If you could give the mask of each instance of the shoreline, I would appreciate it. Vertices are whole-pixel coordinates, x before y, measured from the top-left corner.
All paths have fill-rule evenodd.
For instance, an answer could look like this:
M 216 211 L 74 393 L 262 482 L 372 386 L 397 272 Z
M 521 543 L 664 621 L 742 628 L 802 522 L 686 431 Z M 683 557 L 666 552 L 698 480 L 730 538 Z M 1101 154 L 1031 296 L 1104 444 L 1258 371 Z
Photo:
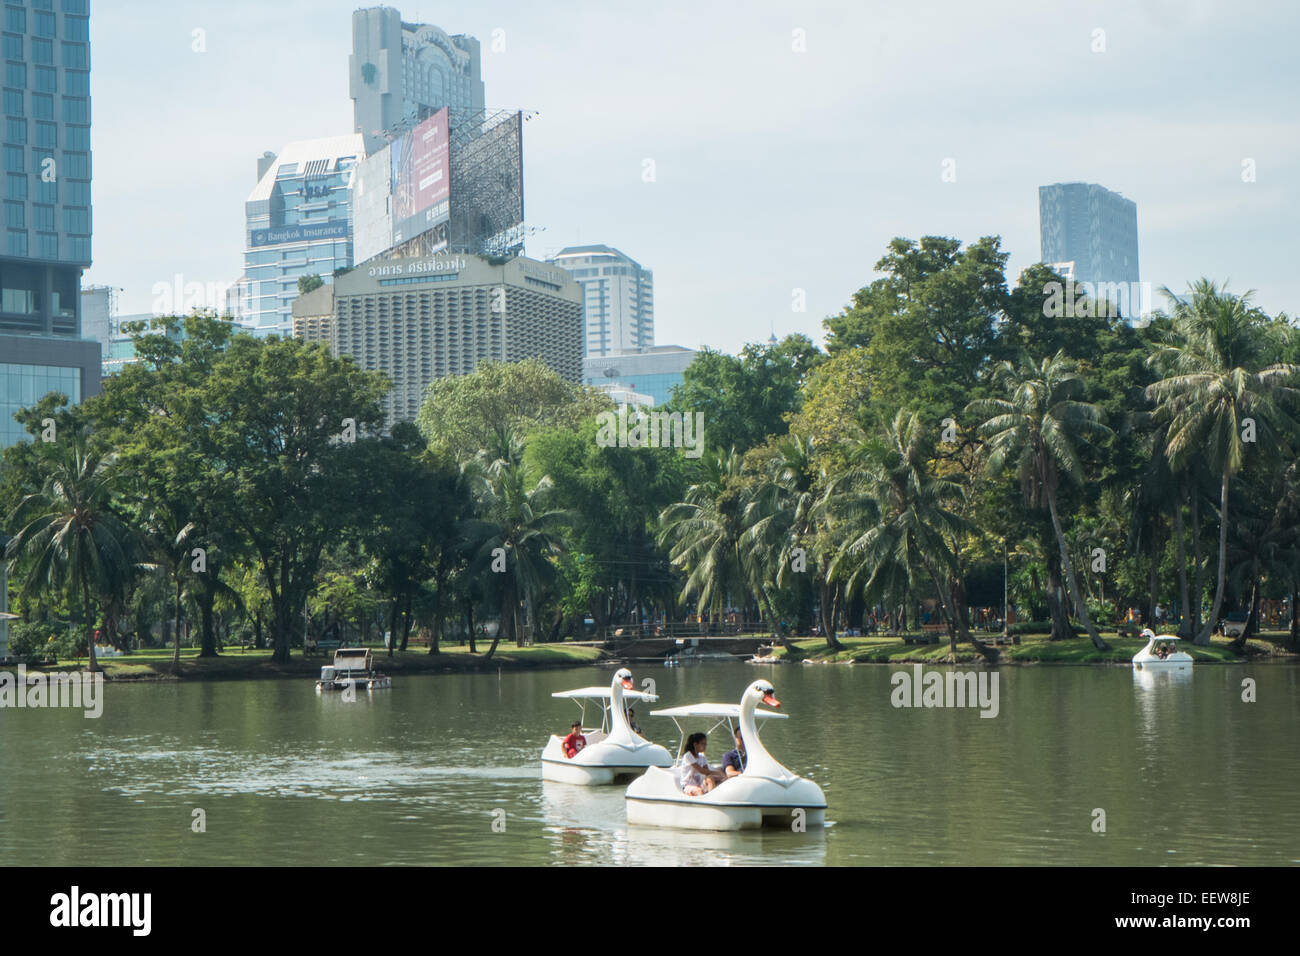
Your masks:
M 913 645 L 896 638 L 840 638 L 843 648 L 832 652 L 821 638 L 798 639 L 791 642 L 801 656 L 794 657 L 778 644 L 772 665 L 815 665 L 1048 666 L 1131 667 L 1131 657 L 1146 643 L 1138 639 L 1112 639 L 1110 651 L 1097 651 L 1086 637 L 1059 641 L 1033 640 L 991 648 L 989 657 L 962 644 L 953 658 L 946 644 Z M 422 650 L 398 651 L 391 659 L 383 648 L 375 649 L 375 671 L 392 677 L 602 667 L 617 663 L 658 663 L 658 659 L 628 657 L 592 646 L 560 643 L 501 648 L 489 659 L 454 645 L 433 656 Z M 233 650 L 208 659 L 189 653 L 182 657 L 180 673 L 173 673 L 171 659 L 154 650 L 100 659 L 106 683 L 194 682 L 286 679 L 315 680 L 332 658 L 324 653 L 305 660 L 298 650 L 287 664 L 271 664 L 269 650 Z M 1300 654 L 1285 647 L 1283 634 L 1272 638 L 1251 639 L 1242 655 L 1231 651 L 1228 639 L 1217 639 L 1208 646 L 1187 646 L 1197 665 L 1234 664 L 1300 664 Z M 54 673 L 85 670 L 85 660 L 46 667 L 26 664 L 28 673 Z

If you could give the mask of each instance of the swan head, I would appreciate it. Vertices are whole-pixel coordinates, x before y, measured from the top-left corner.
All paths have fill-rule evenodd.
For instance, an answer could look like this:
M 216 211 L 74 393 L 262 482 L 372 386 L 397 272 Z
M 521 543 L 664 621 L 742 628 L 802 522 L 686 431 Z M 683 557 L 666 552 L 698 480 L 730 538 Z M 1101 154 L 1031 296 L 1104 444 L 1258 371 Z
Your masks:
M 768 706 L 777 708 L 781 706 L 780 702 L 775 696 L 774 686 L 768 680 L 759 680 L 750 685 L 745 696 L 755 698 L 756 703 L 760 701 Z
M 627 690 L 634 690 L 634 685 L 631 672 L 626 668 L 622 668 L 614 674 L 614 681 L 621 682 L 623 688 Z
M 1156 635 L 1150 628 L 1144 628 L 1140 633 L 1141 638 L 1149 640 L 1155 639 Z

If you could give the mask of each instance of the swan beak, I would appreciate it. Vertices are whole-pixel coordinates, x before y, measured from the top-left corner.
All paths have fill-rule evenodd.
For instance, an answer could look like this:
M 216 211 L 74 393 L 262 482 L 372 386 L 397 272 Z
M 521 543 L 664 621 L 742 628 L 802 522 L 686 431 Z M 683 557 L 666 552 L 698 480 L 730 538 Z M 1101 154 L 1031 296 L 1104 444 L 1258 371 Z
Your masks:
M 780 701 L 771 694 L 765 694 L 762 699 L 765 704 L 769 706 L 779 708 L 781 705 Z
M 629 679 L 624 679 L 622 682 L 624 689 L 630 690 L 634 689 L 634 683 Z

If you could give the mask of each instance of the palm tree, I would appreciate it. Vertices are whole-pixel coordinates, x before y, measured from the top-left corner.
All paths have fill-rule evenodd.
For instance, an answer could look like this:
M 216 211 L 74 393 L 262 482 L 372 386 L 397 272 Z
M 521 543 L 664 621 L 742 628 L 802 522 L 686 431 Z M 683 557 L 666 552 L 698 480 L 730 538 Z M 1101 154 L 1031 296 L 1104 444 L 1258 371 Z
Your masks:
M 1220 528 L 1216 590 L 1211 613 L 1194 640 L 1199 645 L 1208 644 L 1222 606 L 1226 578 L 1229 489 L 1232 477 L 1244 467 L 1247 443 L 1275 448 L 1280 436 L 1295 435 L 1298 426 L 1290 413 L 1300 396 L 1293 384 L 1300 373 L 1300 365 L 1270 362 L 1273 341 L 1262 314 L 1250 305 L 1251 292 L 1237 297 L 1205 278 L 1191 286 L 1187 298 L 1180 298 L 1165 287 L 1162 291 L 1172 304 L 1172 331 L 1164 345 L 1147 360 L 1164 377 L 1146 388 L 1146 396 L 1157 404 L 1156 418 L 1169 424 L 1164 452 L 1173 471 L 1180 472 L 1201 456 L 1220 479 L 1219 514 Z
M 1080 590 L 1058 513 L 1056 494 L 1062 475 L 1081 485 L 1083 476 L 1076 445 L 1090 437 L 1110 434 L 1096 405 L 1073 400 L 1084 386 L 1074 364 L 1062 351 L 1036 365 L 1026 356 L 1018 367 L 1004 361 L 995 369 L 994 382 L 1003 385 L 1009 398 L 978 399 L 967 406 L 967 411 L 984 419 L 977 431 L 985 443 L 990 473 L 996 475 L 1015 467 L 1026 502 L 1032 507 L 1047 507 L 1076 612 L 1097 649 L 1109 649 L 1091 620 L 1084 595 Z
M 683 601 L 695 600 L 702 613 L 721 614 L 729 595 L 741 595 L 748 590 L 753 579 L 741 554 L 740 542 L 747 529 L 745 517 L 750 498 L 740 486 L 741 458 L 734 449 L 726 453 L 718 451 L 702 460 L 700 478 L 687 489 L 684 500 L 670 505 L 661 513 L 658 540 L 661 545 L 671 544 L 669 555 L 672 564 L 688 572 L 679 599 Z
M 522 459 L 522 443 L 513 435 L 497 450 L 504 455 L 489 462 L 482 456 L 475 467 L 467 469 L 474 491 L 476 518 L 462 525 L 461 531 L 477 544 L 475 570 L 488 573 L 494 562 L 504 556 L 504 572 L 500 572 L 500 625 L 485 659 L 490 659 L 503 635 L 508 632 L 520 644 L 522 640 L 516 620 L 521 602 L 528 622 L 533 620 L 538 595 L 554 581 L 556 572 L 551 558 L 567 549 L 561 528 L 574 517 L 569 512 L 546 508 L 553 482 L 545 476 L 530 487 Z
M 114 473 L 111 461 L 89 446 L 85 437 L 80 435 L 57 447 L 48 460 L 48 473 L 41 490 L 22 499 L 9 521 L 23 526 L 5 548 L 12 573 L 21 557 L 31 561 L 19 592 L 25 597 L 62 588 L 72 599 L 81 598 L 86 622 L 90 672 L 100 671 L 95 655 L 93 597 L 108 599 L 122 592 L 133 569 L 136 547 L 132 533 L 111 509 Z
M 173 624 L 174 653 L 173 658 L 173 672 L 180 672 L 180 634 L 182 599 L 187 572 L 190 565 L 192 545 L 196 537 L 196 526 L 193 521 L 182 523 L 176 509 L 161 502 L 155 502 L 148 510 L 144 525 L 145 547 L 152 558 L 154 567 L 165 572 L 174 591 Z
M 905 583 L 911 589 L 927 578 L 939 599 L 942 615 L 948 624 L 951 653 L 956 653 L 958 639 L 970 640 L 966 623 L 954 597 L 953 581 L 959 579 L 956 555 L 950 543 L 971 528 L 953 507 L 964 495 L 961 483 L 934 475 L 930 465 L 933 449 L 919 414 L 901 409 L 887 428 L 883 442 L 870 441 L 860 444 L 854 455 L 860 464 L 845 476 L 854 493 L 876 504 L 863 508 L 861 499 L 845 510 L 866 520 L 848 524 L 849 532 L 830 567 L 832 576 L 846 575 L 850 593 L 860 587 L 869 599 Z M 840 508 L 848 502 L 841 497 Z

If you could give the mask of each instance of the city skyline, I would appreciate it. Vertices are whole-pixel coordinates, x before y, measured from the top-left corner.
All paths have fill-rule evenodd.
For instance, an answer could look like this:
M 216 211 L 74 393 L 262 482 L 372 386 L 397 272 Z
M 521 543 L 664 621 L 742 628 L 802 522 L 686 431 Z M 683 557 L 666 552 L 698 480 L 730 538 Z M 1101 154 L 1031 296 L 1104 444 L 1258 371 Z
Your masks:
M 691 10 L 693 30 L 680 31 L 673 15 L 589 8 L 565 22 L 577 62 L 556 55 L 554 18 L 515 4 L 493 4 L 463 10 L 423 3 L 396 5 L 403 18 L 480 40 L 488 107 L 537 109 L 524 134 L 528 224 L 545 229 L 529 238 L 526 254 L 542 260 L 565 246 L 600 242 L 630 249 L 656 273 L 656 339 L 734 351 L 775 331 L 822 337 L 821 323 L 875 276 L 871 267 L 895 235 L 1002 236 L 1011 279 L 1039 256 L 1037 188 L 1047 182 L 1099 182 L 1139 203 L 1143 280 L 1180 290 L 1202 275 L 1256 292 L 1256 304 L 1270 312 L 1298 310 L 1300 283 L 1286 266 L 1285 228 L 1297 208 L 1291 183 L 1300 166 L 1296 125 L 1271 118 L 1288 115 L 1285 91 L 1297 70 L 1282 39 L 1298 14 L 1278 5 L 1260 7 L 1278 26 L 1265 34 L 1221 4 L 1075 7 L 1027 13 L 1002 4 L 999 17 L 952 6 L 939 13 L 762 7 L 740 22 L 723 12 Z M 160 11 L 127 2 L 93 16 L 97 259 L 84 281 L 120 287 L 124 312 L 149 311 L 154 283 L 233 281 L 238 274 L 249 159 L 292 140 L 344 133 L 352 126 L 346 66 L 355 0 L 268 7 L 237 2 L 215 11 L 188 4 Z M 203 145 L 179 163 L 168 150 L 157 163 L 139 159 L 160 121 L 168 143 Z M 1261 81 L 1243 98 L 1241 75 Z M 797 289 L 806 299 L 806 312 L 792 311 Z

